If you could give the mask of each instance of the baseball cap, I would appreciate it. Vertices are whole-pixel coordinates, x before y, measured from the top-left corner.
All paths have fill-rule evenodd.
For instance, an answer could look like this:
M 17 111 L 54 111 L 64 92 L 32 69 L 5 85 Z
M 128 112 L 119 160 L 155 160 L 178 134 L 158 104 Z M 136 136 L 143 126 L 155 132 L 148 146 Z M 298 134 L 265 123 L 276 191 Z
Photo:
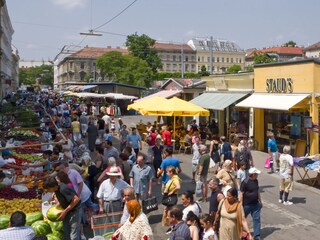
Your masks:
M 253 167 L 249 169 L 249 174 L 260 174 L 261 172 L 261 171 L 254 167 Z

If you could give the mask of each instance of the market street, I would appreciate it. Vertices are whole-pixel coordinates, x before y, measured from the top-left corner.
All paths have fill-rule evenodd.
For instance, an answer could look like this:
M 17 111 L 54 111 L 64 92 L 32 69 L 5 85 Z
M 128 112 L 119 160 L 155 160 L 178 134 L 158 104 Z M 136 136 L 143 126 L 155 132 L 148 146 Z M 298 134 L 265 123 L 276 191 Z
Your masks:
M 264 204 L 261 215 L 261 220 L 262 224 L 261 235 L 261 239 L 279 239 L 283 240 L 290 239 L 316 239 L 320 234 L 320 223 L 319 206 L 320 190 L 315 187 L 311 187 L 305 184 L 295 182 L 294 189 L 289 196 L 294 205 L 286 206 L 278 203 L 279 187 L 279 176 L 276 174 L 267 174 L 268 170 L 264 168 L 264 164 L 267 154 L 259 151 L 252 151 L 255 166 L 262 171 L 258 179 L 260 184 L 262 199 Z M 183 179 L 182 188 L 180 194 L 185 191 L 190 189 L 194 189 L 195 185 L 191 181 L 191 154 L 186 154 L 182 153 L 173 155 L 181 161 L 182 172 L 181 177 Z M 165 234 L 166 228 L 161 226 L 161 220 L 163 208 L 159 203 L 159 210 L 148 214 L 150 223 L 155 235 L 155 239 L 166 239 L 169 237 Z M 150 117 L 138 116 L 126 116 L 122 118 L 129 127 L 132 127 L 134 123 L 138 123 L 142 118 L 144 123 L 154 120 Z M 154 195 L 159 196 L 158 202 L 161 200 L 160 185 L 153 184 Z M 200 203 L 203 213 L 207 213 L 209 208 L 208 203 Z M 251 215 L 247 218 L 252 231 L 252 224 Z M 147 143 L 144 143 L 142 152 L 147 151 Z M 297 172 L 295 172 L 294 179 L 299 179 Z M 182 204 L 180 198 L 178 204 Z

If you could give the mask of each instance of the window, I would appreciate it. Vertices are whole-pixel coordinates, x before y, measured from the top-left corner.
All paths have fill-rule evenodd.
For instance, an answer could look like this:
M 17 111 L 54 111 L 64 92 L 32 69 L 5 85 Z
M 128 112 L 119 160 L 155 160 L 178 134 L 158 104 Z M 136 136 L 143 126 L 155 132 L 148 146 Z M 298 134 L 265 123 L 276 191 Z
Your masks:
M 226 58 L 226 62 L 229 63 L 229 58 Z
M 239 57 L 239 63 L 243 62 L 242 61 L 241 57 L 240 59 Z
M 195 56 L 191 56 L 191 61 L 194 62 L 195 60 Z
M 173 57 L 173 61 L 176 61 L 176 55 L 171 56 Z
M 188 62 L 188 56 L 186 56 L 185 59 L 186 62 Z
M 207 62 L 210 62 L 210 57 L 207 57 Z
M 73 67 L 73 62 L 68 63 L 71 65 L 69 65 L 71 70 Z
M 181 55 L 179 55 L 179 60 L 181 63 Z
M 236 63 L 238 63 L 238 58 L 236 58 Z
M 173 68 L 173 72 L 177 72 L 176 71 L 177 64 L 173 64 L 172 66 Z
M 192 72 L 196 71 L 195 70 L 195 64 L 192 64 L 191 67 Z
M 201 57 L 202 62 L 204 62 L 204 57 Z
M 166 64 L 166 71 L 170 71 L 170 64 Z
M 222 57 L 222 62 L 224 62 L 224 57 Z
M 215 62 L 215 57 L 213 57 L 212 60 L 212 62 Z
M 80 68 L 83 69 L 84 69 L 84 62 L 80 62 Z
M 86 73 L 82 71 L 81 73 L 80 71 L 80 80 L 83 81 L 85 80 L 85 77 Z
M 170 55 L 167 55 L 167 59 L 169 62 L 170 58 Z
M 213 65 L 212 67 L 212 71 L 216 70 L 215 69 Z
M 179 71 L 181 71 L 181 64 L 179 64 Z
M 189 64 L 185 64 L 185 71 L 188 72 L 189 70 Z
M 198 57 L 198 62 L 200 62 L 200 57 Z
M 230 58 L 231 62 L 232 64 L 233 62 L 233 58 Z
M 217 62 L 220 62 L 220 60 L 218 56 L 217 58 Z

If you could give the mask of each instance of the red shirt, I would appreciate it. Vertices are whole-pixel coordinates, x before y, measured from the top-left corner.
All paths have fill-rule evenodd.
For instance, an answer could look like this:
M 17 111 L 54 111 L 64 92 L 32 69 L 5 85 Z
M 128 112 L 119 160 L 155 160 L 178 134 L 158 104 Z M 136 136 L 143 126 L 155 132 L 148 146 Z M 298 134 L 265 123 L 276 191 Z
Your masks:
M 154 133 L 150 133 L 149 137 L 150 139 L 150 141 L 148 141 L 148 145 L 150 146 L 154 146 L 156 141 L 156 134 Z
M 162 133 L 162 137 L 164 144 L 164 145 L 171 146 L 172 144 L 172 140 L 170 131 L 166 130 Z

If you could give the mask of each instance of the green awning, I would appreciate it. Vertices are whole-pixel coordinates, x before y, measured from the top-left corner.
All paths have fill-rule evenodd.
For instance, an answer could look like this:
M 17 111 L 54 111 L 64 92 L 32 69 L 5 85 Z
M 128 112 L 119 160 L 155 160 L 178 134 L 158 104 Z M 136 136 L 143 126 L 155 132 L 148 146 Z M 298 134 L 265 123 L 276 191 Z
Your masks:
M 190 101 L 190 102 L 203 108 L 217 110 L 223 110 L 232 104 L 236 102 L 244 97 L 250 93 L 246 92 L 241 92 L 243 93 L 235 92 L 225 92 L 227 93 L 219 92 L 206 92 L 201 95 L 197 97 Z

